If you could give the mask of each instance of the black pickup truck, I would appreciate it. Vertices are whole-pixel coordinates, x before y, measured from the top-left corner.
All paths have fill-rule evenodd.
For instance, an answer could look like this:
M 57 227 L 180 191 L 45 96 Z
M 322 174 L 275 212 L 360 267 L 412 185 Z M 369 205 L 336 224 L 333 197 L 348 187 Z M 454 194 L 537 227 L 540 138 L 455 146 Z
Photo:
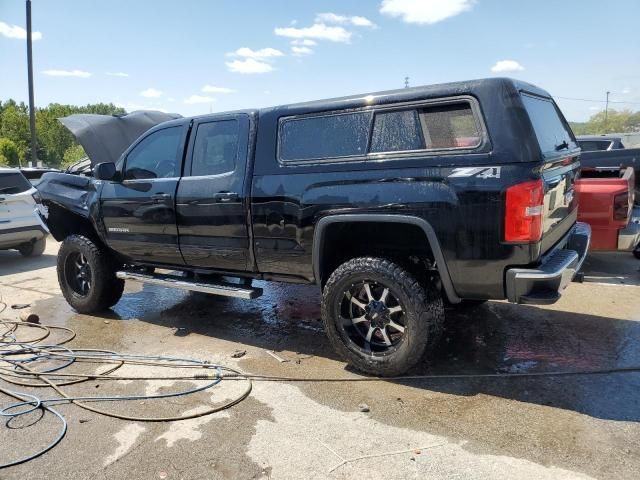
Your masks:
M 64 297 L 80 313 L 109 308 L 121 298 L 125 279 L 243 298 L 256 298 L 262 291 L 252 285 L 252 279 L 317 284 L 322 290 L 322 315 L 328 337 L 338 352 L 359 370 L 380 375 L 398 375 L 414 365 L 438 337 L 444 317 L 443 304 L 478 303 L 492 298 L 532 304 L 553 303 L 579 270 L 591 239 L 588 225 L 577 223 L 574 182 L 578 173 L 580 149 L 565 119 L 547 92 L 535 86 L 510 79 L 496 78 L 382 92 L 290 105 L 169 120 L 150 129 L 120 154 L 106 133 L 101 139 L 100 128 L 78 128 L 75 133 L 87 152 L 101 151 L 99 164 L 94 160 L 93 177 L 48 173 L 39 188 L 49 208 L 49 225 L 53 236 L 62 243 L 58 256 L 58 277 Z

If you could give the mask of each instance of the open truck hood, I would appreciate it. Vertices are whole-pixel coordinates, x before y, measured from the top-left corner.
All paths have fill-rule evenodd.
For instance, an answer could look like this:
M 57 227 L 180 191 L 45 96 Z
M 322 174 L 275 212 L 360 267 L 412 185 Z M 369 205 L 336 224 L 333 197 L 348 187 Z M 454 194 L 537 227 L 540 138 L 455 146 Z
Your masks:
M 181 118 L 181 115 L 154 111 L 135 111 L 129 114 L 120 116 L 92 114 L 76 114 L 58 119 L 75 137 L 87 154 L 93 167 L 98 163 L 109 162 L 116 162 L 124 151 L 139 137 L 145 132 L 156 125 L 172 119 Z

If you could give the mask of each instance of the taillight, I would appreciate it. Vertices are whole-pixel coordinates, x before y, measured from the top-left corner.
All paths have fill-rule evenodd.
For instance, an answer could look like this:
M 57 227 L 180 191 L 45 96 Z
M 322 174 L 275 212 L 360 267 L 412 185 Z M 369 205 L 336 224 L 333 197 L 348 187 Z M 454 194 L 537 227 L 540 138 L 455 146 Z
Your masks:
M 629 209 L 629 192 L 626 192 L 615 195 L 614 200 L 614 211 L 613 216 L 614 220 L 618 220 L 622 221 L 628 219 Z
M 536 242 L 540 240 L 542 236 L 543 210 L 544 208 L 544 186 L 542 180 L 536 180 L 518 184 L 508 188 L 506 192 L 505 225 L 505 241 L 510 242 Z

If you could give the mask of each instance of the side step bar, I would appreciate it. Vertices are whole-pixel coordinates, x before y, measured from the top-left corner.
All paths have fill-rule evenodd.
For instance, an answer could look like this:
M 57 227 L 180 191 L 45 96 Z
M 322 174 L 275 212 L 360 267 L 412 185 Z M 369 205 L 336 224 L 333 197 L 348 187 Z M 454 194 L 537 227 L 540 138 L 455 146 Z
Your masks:
M 260 297 L 263 292 L 261 288 L 246 287 L 229 283 L 219 283 L 217 284 L 194 280 L 167 274 L 147 274 L 124 271 L 118 271 L 116 274 L 117 278 L 162 286 L 206 293 L 223 296 L 247 299 L 254 299 Z

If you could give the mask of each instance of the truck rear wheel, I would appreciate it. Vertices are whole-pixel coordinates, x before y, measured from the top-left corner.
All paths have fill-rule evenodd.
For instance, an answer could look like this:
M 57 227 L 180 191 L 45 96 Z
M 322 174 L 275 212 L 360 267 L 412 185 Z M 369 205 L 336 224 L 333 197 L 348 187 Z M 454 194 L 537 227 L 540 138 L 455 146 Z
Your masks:
M 428 345 L 433 345 L 434 336 L 441 331 L 444 318 L 443 301 L 433 285 L 424 286 L 407 271 L 392 261 L 380 258 L 366 257 L 353 259 L 338 267 L 329 278 L 323 290 L 322 317 L 328 337 L 336 351 L 357 369 L 366 373 L 382 376 L 392 376 L 404 373 L 421 359 Z
M 59 285 L 66 300 L 78 313 L 91 313 L 107 309 L 117 303 L 122 295 L 124 287 L 124 281 L 116 277 L 113 263 L 107 252 L 87 237 L 79 235 L 73 235 L 68 237 L 63 241 L 58 253 L 57 262 L 57 270 Z

